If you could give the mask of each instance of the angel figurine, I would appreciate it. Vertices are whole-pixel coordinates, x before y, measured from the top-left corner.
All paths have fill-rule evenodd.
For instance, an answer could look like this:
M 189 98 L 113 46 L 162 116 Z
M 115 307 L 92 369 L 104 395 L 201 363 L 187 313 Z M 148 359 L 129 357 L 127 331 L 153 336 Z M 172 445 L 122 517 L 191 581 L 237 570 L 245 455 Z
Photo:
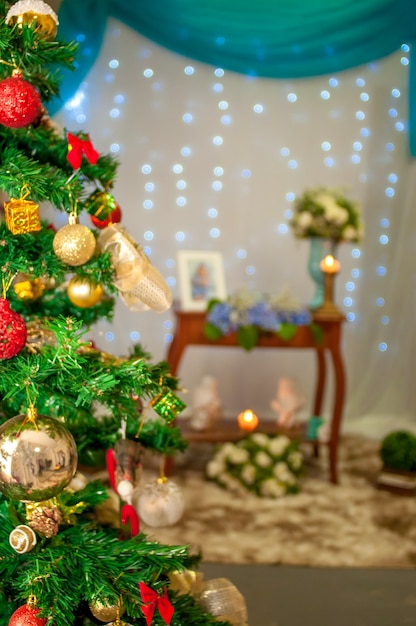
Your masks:
M 289 428 L 293 426 L 296 418 L 296 414 L 302 409 L 305 403 L 305 397 L 294 379 L 287 377 L 283 377 L 278 380 L 276 397 L 271 401 L 270 405 L 274 412 L 276 412 L 278 416 L 277 425 L 284 428 Z
M 192 401 L 192 412 L 190 424 L 193 429 L 201 431 L 209 429 L 220 416 L 221 402 L 219 397 L 217 380 L 213 377 L 209 376 L 203 376 L 200 383 L 196 388 L 193 394 Z

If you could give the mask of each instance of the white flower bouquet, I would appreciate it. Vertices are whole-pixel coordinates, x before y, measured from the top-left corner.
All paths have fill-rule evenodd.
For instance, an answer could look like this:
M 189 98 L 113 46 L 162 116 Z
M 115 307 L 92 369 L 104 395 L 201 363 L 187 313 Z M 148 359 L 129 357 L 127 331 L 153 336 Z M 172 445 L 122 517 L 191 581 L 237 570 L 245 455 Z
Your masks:
M 270 436 L 262 433 L 255 433 L 236 443 L 227 443 L 220 446 L 216 451 L 213 457 L 208 463 L 206 469 L 207 478 L 215 482 L 221 487 L 237 493 L 248 491 L 253 493 L 260 497 L 275 498 L 299 492 L 299 478 L 303 469 L 303 456 L 296 442 L 283 435 Z
M 294 211 L 290 223 L 296 237 L 301 238 L 321 237 L 337 242 L 351 242 L 355 243 L 361 240 L 364 234 L 364 228 L 360 205 L 346 198 L 340 189 L 319 187 L 313 189 L 306 189 L 302 195 L 297 197 L 294 202 Z

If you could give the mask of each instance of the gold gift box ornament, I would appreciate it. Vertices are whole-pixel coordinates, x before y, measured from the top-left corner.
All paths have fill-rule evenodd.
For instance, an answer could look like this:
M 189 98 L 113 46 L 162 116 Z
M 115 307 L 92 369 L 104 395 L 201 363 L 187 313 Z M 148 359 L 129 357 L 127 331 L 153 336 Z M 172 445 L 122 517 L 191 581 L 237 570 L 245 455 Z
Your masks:
M 20 234 L 24 234 L 41 230 L 41 225 L 39 211 L 39 205 L 33 201 L 22 198 L 18 199 L 10 199 L 10 201 L 4 203 L 4 208 L 6 223 L 7 227 L 11 233 L 16 235 Z

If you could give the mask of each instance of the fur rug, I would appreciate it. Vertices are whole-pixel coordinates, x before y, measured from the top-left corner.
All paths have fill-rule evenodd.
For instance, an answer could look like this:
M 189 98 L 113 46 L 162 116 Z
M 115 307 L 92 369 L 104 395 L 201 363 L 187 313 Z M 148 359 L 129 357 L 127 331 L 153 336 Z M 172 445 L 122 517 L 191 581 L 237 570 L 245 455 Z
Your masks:
M 328 480 L 326 450 L 322 450 L 322 460 L 306 459 L 306 469 L 299 494 L 287 496 L 278 500 L 261 499 L 251 494 L 234 496 L 204 479 L 204 467 L 213 449 L 209 446 L 190 447 L 183 460 L 176 465 L 172 479 L 182 490 L 186 503 L 185 514 L 175 526 L 162 528 L 149 528 L 142 522 L 142 529 L 148 536 L 166 544 L 189 545 L 196 550 L 201 550 L 204 562 L 245 564 L 249 563 L 336 567 L 377 568 L 416 568 L 416 497 L 398 495 L 376 488 L 376 478 L 381 465 L 377 453 L 379 442 L 355 437 L 345 437 L 340 448 L 340 485 L 334 486 Z M 143 479 L 155 476 L 148 468 Z

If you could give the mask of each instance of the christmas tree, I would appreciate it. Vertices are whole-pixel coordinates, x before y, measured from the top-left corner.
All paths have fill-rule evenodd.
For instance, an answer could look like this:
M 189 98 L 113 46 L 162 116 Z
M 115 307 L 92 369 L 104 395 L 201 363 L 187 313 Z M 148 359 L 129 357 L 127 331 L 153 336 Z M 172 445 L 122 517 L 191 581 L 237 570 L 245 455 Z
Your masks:
M 171 294 L 160 273 L 122 225 L 122 213 L 112 193 L 118 165 L 112 156 L 98 153 L 87 133 L 58 128 L 48 116 L 47 103 L 59 94 L 59 69 L 73 68 L 77 45 L 59 40 L 56 13 L 41 0 L 21 0 L 16 3 L 0 1 L 0 188 L 4 197 L 4 218 L 0 223 L 0 252 L 2 272 L 0 311 L 0 624 L 12 626 L 62 626 L 94 624 L 201 625 L 225 623 L 198 600 L 193 585 L 200 556 L 191 554 L 187 546 L 164 546 L 139 531 L 140 520 L 132 499 L 138 478 L 142 450 L 150 450 L 164 457 L 186 449 L 179 430 L 171 423 L 184 406 L 177 394 L 178 382 L 164 362 L 155 364 L 139 345 L 123 358 L 105 353 L 85 337 L 96 319 L 111 319 L 115 298 L 121 298 L 132 311 L 164 311 L 171 305 Z M 98 480 L 86 480 L 78 465 L 107 468 L 118 507 L 119 524 L 105 524 L 97 511 L 108 503 L 109 489 Z M 182 502 L 162 470 L 150 496 L 169 493 L 180 515 Z M 158 418 L 147 419 L 147 409 L 151 406 Z M 44 219 L 45 210 L 60 219 Z M 142 500 L 143 513 L 149 501 Z

